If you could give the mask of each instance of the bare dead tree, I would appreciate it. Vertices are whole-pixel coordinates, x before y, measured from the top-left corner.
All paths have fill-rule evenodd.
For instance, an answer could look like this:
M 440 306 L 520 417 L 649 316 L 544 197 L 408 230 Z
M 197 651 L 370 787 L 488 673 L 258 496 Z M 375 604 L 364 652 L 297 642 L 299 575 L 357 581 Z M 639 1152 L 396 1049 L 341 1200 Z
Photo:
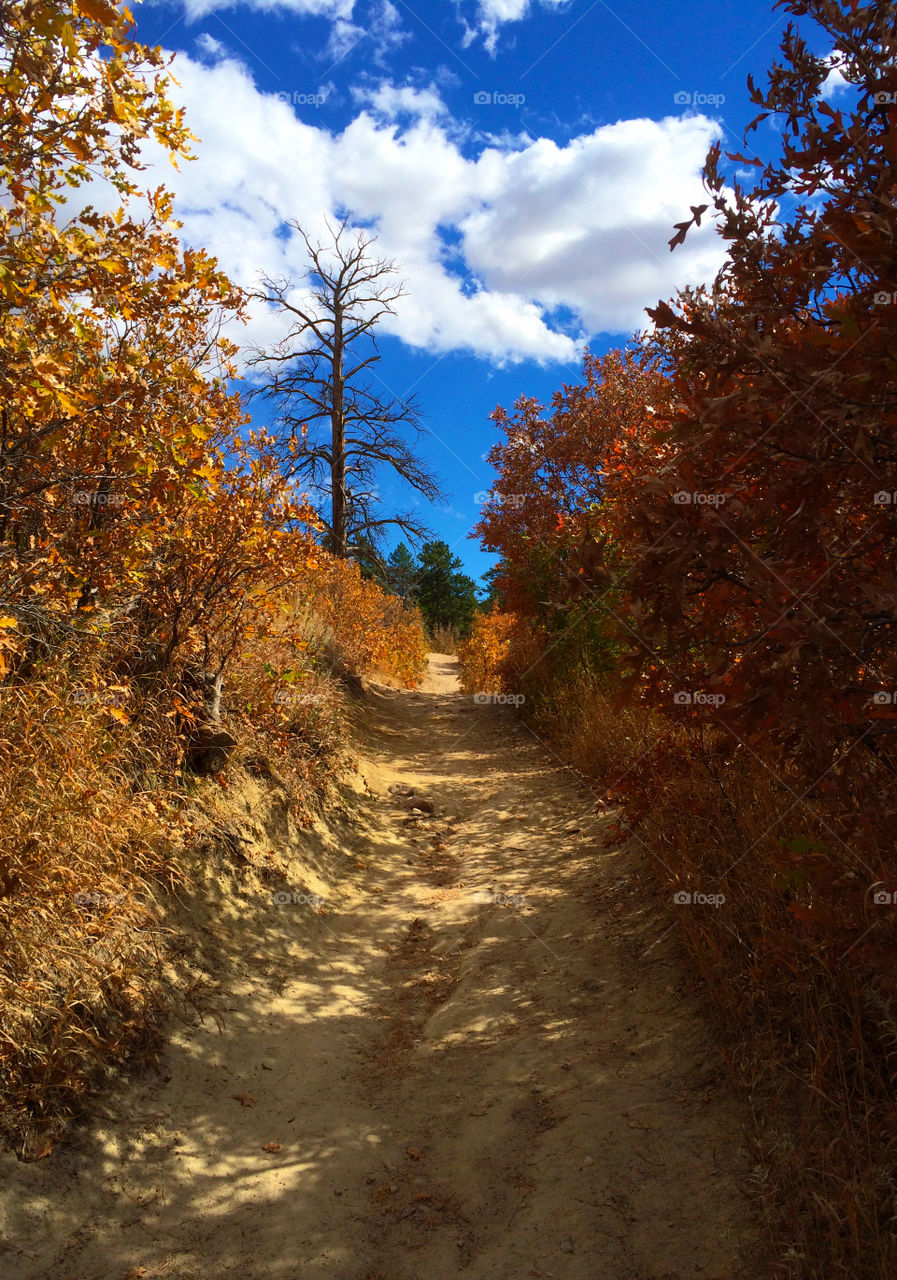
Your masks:
M 393 262 L 372 255 L 374 238 L 362 230 L 350 231 L 346 217 L 333 227 L 328 222 L 329 244 L 314 243 L 297 221 L 289 224 L 304 242 L 308 257 L 305 295 L 289 278 L 263 278 L 255 296 L 274 306 L 289 320 L 288 332 L 271 349 L 258 351 L 249 363 L 266 371 L 266 382 L 251 394 L 274 403 L 281 435 L 283 467 L 292 479 L 329 498 L 329 522 L 323 512 L 329 549 L 344 558 L 358 547 L 376 545 L 390 525 L 417 541 L 429 531 L 412 513 L 383 514 L 377 494 L 378 479 L 384 471 L 392 473 L 430 501 L 443 497 L 437 479 L 408 442 L 425 434 L 415 400 L 383 396 L 364 377 L 381 358 L 376 343 L 375 327 L 404 293 Z

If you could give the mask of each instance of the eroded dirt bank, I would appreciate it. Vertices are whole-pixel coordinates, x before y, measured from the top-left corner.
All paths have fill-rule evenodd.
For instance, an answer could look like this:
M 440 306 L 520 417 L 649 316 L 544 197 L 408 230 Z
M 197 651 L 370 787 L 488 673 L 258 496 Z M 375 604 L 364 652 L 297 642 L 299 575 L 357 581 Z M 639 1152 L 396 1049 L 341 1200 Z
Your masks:
M 693 1280 L 768 1280 L 745 1191 L 749 1173 L 733 1099 L 676 957 L 669 919 L 638 889 L 636 850 L 604 850 L 592 799 L 510 711 L 459 695 L 453 659 L 432 655 L 429 680 L 419 695 L 373 685 L 359 714 L 363 784 L 326 857 L 318 857 L 304 887 L 324 902 L 249 901 L 210 930 L 221 956 L 215 1009 L 200 1023 L 173 1026 L 161 1077 L 148 1076 L 120 1091 L 50 1159 L 31 1164 L 0 1158 L 0 1276 L 13 1280 L 442 1280 L 465 1274 L 480 1280 Z

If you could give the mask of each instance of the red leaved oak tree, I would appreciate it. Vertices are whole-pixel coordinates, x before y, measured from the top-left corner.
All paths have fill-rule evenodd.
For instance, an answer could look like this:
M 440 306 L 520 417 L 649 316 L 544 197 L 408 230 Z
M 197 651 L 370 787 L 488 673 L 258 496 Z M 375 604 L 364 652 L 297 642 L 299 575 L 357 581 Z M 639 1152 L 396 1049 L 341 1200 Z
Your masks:
M 782 120 L 781 155 L 767 162 L 749 154 L 728 157 L 759 172 L 754 190 L 726 189 L 719 145 L 709 153 L 704 177 L 729 255 L 712 287 L 684 292 L 650 312 L 658 327 L 648 349 L 671 378 L 671 408 L 656 424 L 656 441 L 674 448 L 625 506 L 621 531 L 633 553 L 626 587 L 640 609 L 637 661 L 655 688 L 682 662 L 726 697 L 726 717 L 736 733 L 761 731 L 783 758 L 798 761 L 807 785 L 822 785 L 833 769 L 848 788 L 870 769 L 892 775 L 897 759 L 897 572 L 893 552 L 897 518 L 897 298 L 894 269 L 897 234 L 897 33 L 890 8 L 812 0 L 785 6 L 818 22 L 835 46 L 830 57 L 815 56 L 791 24 L 765 90 L 749 85 L 760 111 L 748 134 L 768 115 Z M 847 84 L 831 102 L 820 91 L 834 64 Z M 869 824 L 857 813 L 856 836 Z
M 679 913 L 680 934 L 706 978 L 744 1083 L 757 1088 L 758 1142 L 776 1188 L 783 1275 L 874 1277 L 896 1274 L 892 1178 L 897 1128 L 893 1099 L 897 782 L 897 42 L 894 7 L 843 0 L 788 0 L 786 11 L 812 21 L 813 48 L 790 23 L 765 88 L 749 85 L 758 113 L 746 136 L 771 116 L 781 128 L 762 132 L 778 155 L 730 154 L 729 164 L 757 172 L 750 189 L 728 179 L 720 145 L 712 147 L 704 167 L 708 201 L 675 229 L 673 250 L 709 212 L 728 248 L 717 278 L 653 307 L 654 330 L 639 336 L 629 356 L 587 363 L 582 387 L 559 392 L 548 415 L 532 400 L 495 416 L 506 437 L 493 453 L 497 493 L 524 497 L 488 502 L 478 532 L 501 559 L 495 577 L 501 608 L 482 618 L 462 656 L 466 688 L 525 687 L 530 721 L 615 802 L 611 836 L 640 839 L 667 888 L 713 890 L 717 908 Z
M 547 618 L 576 598 L 597 606 L 596 595 L 620 580 L 624 571 L 619 562 L 619 548 L 609 544 L 611 525 L 607 517 L 612 502 L 651 445 L 646 442 L 644 426 L 668 394 L 667 380 L 657 365 L 634 350 L 584 357 L 581 383 L 566 385 L 553 396 L 549 414 L 534 398 L 520 397 L 511 416 L 500 406 L 491 416 L 505 437 L 487 456 L 499 477 L 487 497 L 476 530 L 485 548 L 501 555 L 495 584 L 508 607 Z

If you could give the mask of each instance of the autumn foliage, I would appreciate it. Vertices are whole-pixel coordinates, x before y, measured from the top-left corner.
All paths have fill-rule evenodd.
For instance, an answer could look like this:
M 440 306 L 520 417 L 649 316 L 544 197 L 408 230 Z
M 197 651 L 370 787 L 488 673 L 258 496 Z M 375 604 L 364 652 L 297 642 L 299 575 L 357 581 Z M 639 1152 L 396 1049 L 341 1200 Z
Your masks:
M 427 651 L 420 613 L 397 596 L 386 594 L 377 582 L 363 577 L 357 563 L 321 553 L 303 580 L 301 598 L 327 627 L 346 663 L 355 672 L 380 671 L 397 679 L 407 689 L 419 685 L 426 666 Z
M 459 646 L 459 657 L 462 689 L 470 693 L 483 692 L 494 693 L 503 692 L 509 675 L 507 663 L 512 638 L 517 631 L 518 621 L 515 615 L 498 609 L 494 609 L 489 612 L 476 615 L 473 622 L 471 636 Z
M 172 978 L 159 925 L 164 894 L 184 875 L 177 856 L 190 829 L 189 781 L 182 775 L 185 747 L 207 709 L 203 681 L 223 676 L 237 731 L 260 732 L 309 788 L 331 771 L 339 735 L 325 653 L 308 642 L 309 618 L 332 626 L 344 668 L 359 673 L 379 663 L 414 684 L 424 659 L 421 621 L 320 551 L 314 513 L 284 480 L 267 433 L 251 430 L 234 383 L 236 349 L 222 329 L 243 314 L 243 297 L 206 253 L 180 247 L 170 195 L 141 185 L 140 146 L 149 138 L 182 162 L 191 137 L 170 99 L 163 56 L 134 40 L 130 13 L 102 0 L 0 2 L 4 73 L 0 85 L 0 596 L 0 804 L 5 835 L 0 858 L 0 1104 L 5 1132 L 26 1156 L 44 1154 L 63 1120 L 108 1067 L 140 1049 Z M 288 706 L 277 694 L 300 677 L 326 701 Z M 102 189 L 105 212 L 89 205 L 91 190 Z
M 466 658 L 469 685 L 497 681 L 526 693 L 530 712 L 617 806 L 616 834 L 643 840 L 669 890 L 724 895 L 719 911 L 678 911 L 682 932 L 712 986 L 743 1073 L 772 1119 L 758 1126 L 760 1159 L 775 1172 L 784 1214 L 776 1223 L 788 1274 L 883 1277 L 895 1271 L 892 1165 L 897 1137 L 894 1085 L 897 860 L 893 835 L 897 818 L 897 583 L 893 553 L 897 504 L 897 299 L 894 282 L 897 79 L 893 14 L 888 6 L 795 0 L 784 7 L 824 28 L 832 55 L 819 56 L 792 24 L 765 89 L 749 85 L 759 116 L 780 121 L 780 155 L 729 154 L 729 164 L 755 169 L 757 181 L 747 190 L 728 173 L 718 144 L 705 163 L 708 202 L 679 226 L 672 248 L 703 218 L 713 216 L 728 253 L 717 279 L 652 308 L 653 328 L 620 353 L 586 358 L 581 383 L 561 389 L 548 409 L 528 398 L 494 416 L 503 436 L 491 455 L 499 475 L 478 530 L 485 546 L 501 555 L 497 584 L 505 614 L 485 620 Z M 821 92 L 834 64 L 847 84 L 835 97 Z M 534 635 L 541 637 L 542 658 L 528 662 Z

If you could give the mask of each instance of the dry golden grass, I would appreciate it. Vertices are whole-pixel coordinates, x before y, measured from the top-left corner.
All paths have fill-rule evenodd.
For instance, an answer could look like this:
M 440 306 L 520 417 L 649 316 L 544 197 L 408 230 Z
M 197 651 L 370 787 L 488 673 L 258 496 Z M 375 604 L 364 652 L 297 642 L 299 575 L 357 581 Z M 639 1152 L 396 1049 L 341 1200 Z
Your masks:
M 76 683 L 60 670 L 55 677 L 5 689 L 0 704 L 0 807 L 4 835 L 0 864 L 0 1104 L 4 1133 L 26 1157 L 44 1153 L 103 1072 L 150 1048 L 157 1013 L 164 1002 L 164 945 L 159 925 L 158 896 L 180 878 L 176 854 L 177 802 L 158 786 L 159 769 L 174 737 L 170 721 L 125 725 L 107 712 L 109 688 L 88 680 Z M 146 738 L 159 736 L 156 752 L 147 755 Z M 149 787 L 140 777 L 148 772 L 156 775 Z M 85 704 L 85 691 L 98 700 Z
M 431 629 L 427 638 L 430 651 L 450 655 L 457 655 L 459 646 L 462 642 L 462 638 L 456 628 L 452 627 L 439 625 Z
M 111 1073 L 153 1058 L 159 1025 L 169 1009 L 187 995 L 168 918 L 207 820 L 202 796 L 219 781 L 195 778 L 182 770 L 184 741 L 178 737 L 178 686 L 175 674 L 149 682 L 122 676 L 122 649 L 91 640 L 71 645 L 37 674 L 9 675 L 0 693 L 0 940 L 0 1136 L 26 1159 L 45 1155 Z M 235 654 L 224 688 L 222 724 L 243 744 L 228 767 L 273 773 L 288 791 L 296 818 L 306 822 L 332 785 L 348 749 L 344 690 L 306 646 L 270 636 Z
M 332 672 L 330 658 L 321 662 L 313 625 L 305 632 L 313 637 L 305 648 L 272 636 L 256 642 L 233 668 L 223 701 L 232 731 L 250 744 L 253 755 L 261 754 L 277 762 L 278 772 L 293 795 L 297 813 L 307 812 L 335 781 L 350 749 L 345 688 Z
M 426 668 L 426 644 L 420 611 L 397 596 L 387 595 L 375 580 L 364 579 L 356 562 L 339 560 L 323 552 L 318 552 L 315 566 L 308 574 L 297 602 L 297 616 L 302 616 L 303 626 L 324 627 L 331 641 L 331 647 L 340 664 L 357 677 L 379 669 L 397 679 L 406 688 L 418 688 Z
M 757 1191 L 781 1260 L 781 1275 L 803 1280 L 884 1280 L 897 1274 L 897 1015 L 894 1010 L 897 955 L 894 909 L 873 906 L 872 889 L 878 875 L 888 885 L 887 868 L 865 869 L 808 800 L 797 802 L 807 788 L 768 761 L 763 762 L 721 730 L 686 726 L 645 708 L 615 706 L 596 677 L 582 676 L 549 689 L 534 722 L 604 799 L 618 806 L 617 837 L 643 841 L 689 956 L 703 977 L 708 1008 L 716 1019 L 725 1055 L 751 1106 Z M 720 906 L 672 903 L 675 891 L 725 896 Z M 856 806 L 874 802 L 873 794 L 848 798 Z

